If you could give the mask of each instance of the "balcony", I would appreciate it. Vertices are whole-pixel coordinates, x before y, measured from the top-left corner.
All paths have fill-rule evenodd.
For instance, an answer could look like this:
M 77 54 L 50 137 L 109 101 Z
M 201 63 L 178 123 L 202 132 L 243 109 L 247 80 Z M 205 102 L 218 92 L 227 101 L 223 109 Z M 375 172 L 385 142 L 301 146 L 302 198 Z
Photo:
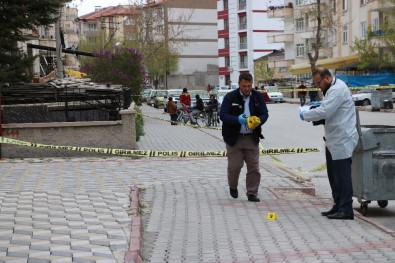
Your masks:
M 293 8 L 288 6 L 270 6 L 268 12 L 267 10 L 267 14 L 268 18 L 277 18 L 292 17 L 293 15 Z
M 238 29 L 241 30 L 245 30 L 247 27 L 247 23 L 239 23 Z
M 247 69 L 248 67 L 248 63 L 246 62 L 240 62 L 239 67 L 241 69 Z
M 246 42 L 241 42 L 243 43 L 239 43 L 239 47 L 240 51 L 242 49 L 247 49 L 248 45 Z
M 238 4 L 238 10 L 246 10 L 246 3 L 242 1 Z
M 271 34 L 273 35 L 268 35 L 267 39 L 268 43 L 278 43 L 293 42 L 294 40 L 294 35 L 292 34 Z

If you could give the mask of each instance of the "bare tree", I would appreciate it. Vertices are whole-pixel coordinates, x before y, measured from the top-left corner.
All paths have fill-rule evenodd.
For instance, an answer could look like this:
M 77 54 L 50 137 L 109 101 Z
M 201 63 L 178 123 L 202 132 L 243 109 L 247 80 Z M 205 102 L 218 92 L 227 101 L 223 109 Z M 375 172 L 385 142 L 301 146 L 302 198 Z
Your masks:
M 307 54 L 312 71 L 315 69 L 317 60 L 320 58 L 320 50 L 331 48 L 334 42 L 335 38 L 331 37 L 336 35 L 336 28 L 340 20 L 336 13 L 337 4 L 341 1 L 337 0 L 332 1 L 328 0 L 301 0 L 298 5 L 295 6 L 294 17 L 296 21 L 296 31 L 302 27 L 306 28 L 311 37 L 306 39 Z
M 146 5 L 140 0 L 134 3 L 131 7 L 132 18 L 135 24 L 135 30 L 125 41 L 126 45 L 135 47 L 141 50 L 143 55 L 147 71 L 154 84 L 159 84 L 161 78 L 165 77 L 167 83 L 167 75 L 171 72 L 177 70 L 179 49 L 187 44 L 187 40 L 191 38 L 187 35 L 193 30 L 190 28 L 186 29 L 186 22 L 190 21 L 194 13 L 194 9 L 185 9 L 176 13 L 169 7 L 167 3 L 157 4 L 150 4 Z

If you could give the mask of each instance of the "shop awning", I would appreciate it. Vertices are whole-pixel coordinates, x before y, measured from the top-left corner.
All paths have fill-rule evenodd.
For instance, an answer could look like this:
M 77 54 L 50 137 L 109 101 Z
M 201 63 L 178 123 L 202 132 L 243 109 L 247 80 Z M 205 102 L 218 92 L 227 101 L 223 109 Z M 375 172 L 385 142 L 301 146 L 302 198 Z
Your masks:
M 335 69 L 341 67 L 347 66 L 359 62 L 359 56 L 357 55 L 348 55 L 350 56 L 345 56 L 341 57 L 333 58 L 318 60 L 316 63 L 316 67 L 320 67 L 318 66 L 324 67 L 330 69 Z M 301 63 L 299 64 L 292 65 L 289 67 L 289 71 L 294 75 L 307 73 L 311 73 L 311 68 L 309 63 Z

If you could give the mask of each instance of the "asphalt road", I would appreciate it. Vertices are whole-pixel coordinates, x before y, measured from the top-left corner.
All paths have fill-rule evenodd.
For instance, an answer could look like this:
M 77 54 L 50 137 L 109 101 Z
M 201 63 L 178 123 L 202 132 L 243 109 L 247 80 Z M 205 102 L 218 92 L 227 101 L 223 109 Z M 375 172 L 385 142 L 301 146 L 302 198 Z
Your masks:
M 277 148 L 299 147 L 318 148 L 320 152 L 314 153 L 291 155 L 281 155 L 275 156 L 275 160 L 286 169 L 294 172 L 300 175 L 305 179 L 310 180 L 315 184 L 317 195 L 328 198 L 331 197 L 328 187 L 326 173 L 323 136 L 324 133 L 323 126 L 314 126 L 308 122 L 300 121 L 298 114 L 298 104 L 292 104 L 285 103 L 281 104 L 268 104 L 270 117 L 263 130 L 265 138 L 261 143 L 264 148 Z M 382 225 L 395 231 L 395 200 L 390 200 L 387 208 L 380 208 L 375 201 L 368 205 L 367 218 L 376 220 Z M 360 121 L 361 125 L 388 125 L 395 126 L 395 113 L 359 111 Z M 360 212 L 360 204 L 354 197 L 354 208 Z M 395 191 L 393 198 L 395 199 Z

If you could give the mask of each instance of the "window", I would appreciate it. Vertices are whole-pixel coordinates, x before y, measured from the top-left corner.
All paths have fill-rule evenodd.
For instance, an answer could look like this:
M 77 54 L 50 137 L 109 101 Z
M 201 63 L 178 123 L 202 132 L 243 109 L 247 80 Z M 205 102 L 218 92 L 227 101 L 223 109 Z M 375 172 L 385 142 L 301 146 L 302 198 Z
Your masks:
M 88 30 L 91 31 L 96 31 L 97 29 L 97 25 L 95 24 L 88 24 Z
M 230 58 L 229 57 L 225 57 L 225 67 L 230 67 Z
M 299 18 L 297 19 L 296 20 L 296 31 L 303 31 L 304 29 L 304 20 L 303 18 Z
M 248 68 L 248 59 L 247 55 L 240 55 L 240 68 Z
M 157 8 L 156 12 L 157 12 L 156 16 L 157 14 L 157 18 L 162 19 L 163 17 L 163 12 L 162 8 Z
M 299 57 L 304 56 L 304 52 L 305 54 L 304 49 L 305 49 L 304 44 L 297 44 L 296 47 L 296 56 Z
M 379 29 L 379 19 L 378 18 L 374 18 L 372 24 L 372 28 L 374 31 L 378 31 Z
M 239 10 L 245 10 L 246 8 L 246 0 L 239 0 L 239 6 L 238 4 Z
M 164 26 L 163 25 L 160 25 L 156 26 L 156 32 L 159 34 L 163 34 L 164 30 Z
M 240 36 L 239 39 L 239 49 L 247 49 L 247 36 Z
M 228 10 L 228 0 L 223 0 L 223 8 L 224 10 Z
M 361 5 L 367 4 L 368 0 L 360 0 Z
M 303 0 L 296 0 L 295 3 L 295 5 L 302 5 L 303 4 Z
M 229 48 L 229 38 L 225 38 L 224 40 L 224 44 L 225 48 Z
M 342 10 L 344 11 L 348 9 L 348 0 L 342 0 Z
M 279 67 L 279 72 L 285 72 L 286 71 L 286 67 Z
M 125 20 L 124 24 L 125 22 L 125 25 L 134 25 L 135 23 L 134 19 L 129 17 Z
M 241 16 L 243 17 L 239 17 L 239 29 L 242 30 L 247 28 L 247 17 L 245 16 Z
M 229 20 L 227 19 L 222 20 L 224 21 L 224 29 L 229 29 Z
M 365 21 L 363 22 L 361 22 L 360 25 L 360 37 L 361 39 L 365 39 L 366 38 L 367 28 L 367 22 Z
M 93 44 L 97 43 L 97 38 L 95 37 L 88 37 L 87 40 L 87 42 Z
M 341 28 L 343 29 L 342 34 L 342 43 L 344 44 L 348 42 L 348 29 L 347 25 L 345 25 Z

